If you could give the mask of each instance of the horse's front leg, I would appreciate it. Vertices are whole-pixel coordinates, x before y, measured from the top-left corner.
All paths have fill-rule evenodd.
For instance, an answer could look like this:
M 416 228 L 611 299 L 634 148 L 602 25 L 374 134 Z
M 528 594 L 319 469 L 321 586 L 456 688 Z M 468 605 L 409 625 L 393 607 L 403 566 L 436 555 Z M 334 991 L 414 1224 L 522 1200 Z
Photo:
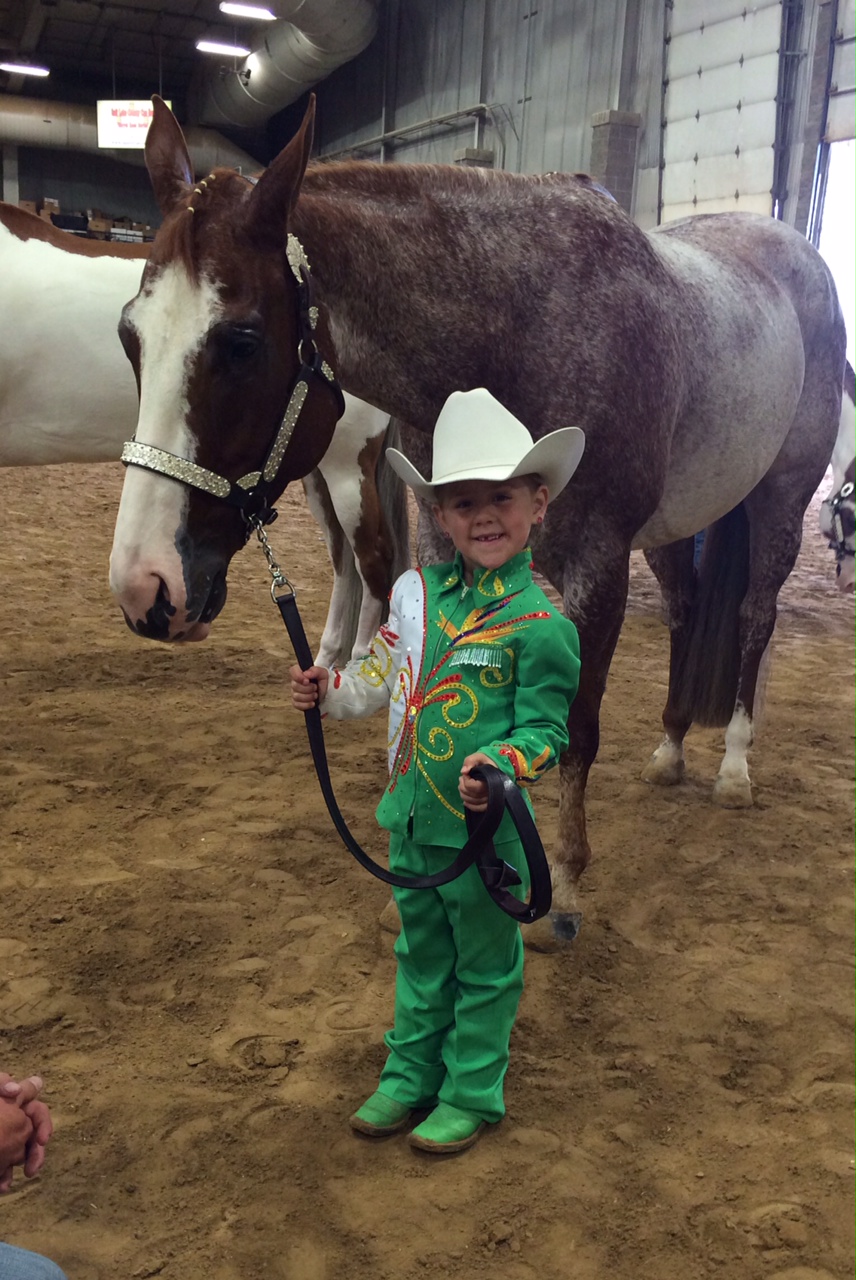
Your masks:
M 690 716 L 682 709 L 676 696 L 676 688 L 685 660 L 696 581 L 694 562 L 695 547 L 693 537 L 669 545 L 645 551 L 645 557 L 660 586 L 670 632 L 670 676 L 668 697 L 663 713 L 664 738 L 652 755 L 642 774 L 643 780 L 656 785 L 674 785 L 682 780 L 685 770 L 683 743 L 691 724 Z
M 527 929 L 526 936 L 532 946 L 540 947 L 573 940 L 581 921 L 576 892 L 577 884 L 591 857 L 587 834 L 584 803 L 587 779 L 599 746 L 599 714 L 608 672 L 623 621 L 629 578 L 629 542 L 604 532 L 597 544 L 587 543 L 584 559 L 579 551 L 560 573 L 555 566 L 549 576 L 556 586 L 563 579 L 563 601 L 566 614 L 576 622 L 580 637 L 581 666 L 579 688 L 569 714 L 569 745 L 561 759 L 559 769 L 559 821 L 558 844 L 550 860 L 553 889 L 553 905 L 547 929 L 542 921 Z

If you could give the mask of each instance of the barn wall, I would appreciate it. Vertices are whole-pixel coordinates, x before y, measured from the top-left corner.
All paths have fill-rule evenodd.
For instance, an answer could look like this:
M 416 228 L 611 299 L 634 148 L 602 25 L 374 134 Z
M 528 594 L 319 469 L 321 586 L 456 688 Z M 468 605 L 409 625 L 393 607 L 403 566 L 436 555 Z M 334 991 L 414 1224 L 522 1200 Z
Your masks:
M 383 145 L 373 141 L 360 154 L 412 162 L 453 162 L 467 148 L 494 151 L 494 164 L 518 172 L 590 170 L 593 116 L 608 110 L 635 110 L 636 70 L 625 69 L 625 47 L 635 47 L 635 34 L 644 8 L 660 11 L 660 0 L 602 0 L 596 5 L 579 0 L 387 0 L 378 37 L 371 48 L 318 87 L 320 151 L 326 154 L 347 150 L 383 134 L 483 104 L 491 108 L 480 117 L 469 116 L 429 126 Z
M 61 151 L 49 148 L 19 147 L 17 151 L 18 163 L 18 199 L 32 201 L 48 198 L 58 200 L 62 210 L 69 213 L 82 212 L 96 208 L 111 217 L 128 217 L 135 221 L 156 225 L 161 221 L 146 169 L 143 165 L 133 166 L 109 157 L 75 151 Z
M 584 170 L 619 189 L 615 192 L 643 228 L 655 225 L 673 207 L 680 214 L 696 206 L 664 188 L 664 118 L 681 113 L 668 101 L 666 37 L 674 4 L 655 0 L 479 0 L 386 0 L 377 39 L 358 60 L 342 68 L 318 88 L 320 111 L 319 143 L 322 154 L 357 153 L 368 157 L 420 162 L 468 162 L 467 152 L 493 152 L 493 164 L 513 171 Z M 814 50 L 815 13 L 829 0 L 807 0 L 796 7 L 802 15 L 798 49 L 788 55 L 796 68 L 786 86 L 793 117 L 784 133 L 776 73 L 778 6 L 764 0 L 771 13 L 769 85 L 761 92 L 744 55 L 718 70 L 724 105 L 746 132 L 738 103 L 760 91 L 770 125 L 756 146 L 765 159 L 757 206 L 769 210 L 773 204 L 771 169 L 774 145 L 782 150 L 781 173 L 800 167 L 809 66 Z M 758 25 L 757 6 L 743 6 L 735 0 L 681 0 L 690 29 L 696 12 L 698 31 L 686 38 L 712 45 L 712 31 L 739 10 L 741 34 Z M 723 175 L 706 175 L 703 195 L 712 208 L 740 187 L 728 164 L 719 164 Z M 776 199 L 779 216 L 794 222 L 797 184 L 780 178 Z M 697 196 L 695 146 L 690 149 L 690 197 Z M 436 122 L 399 137 L 388 136 L 424 121 Z M 755 163 L 744 176 L 743 188 L 760 167 Z M 848 12 L 853 0 L 840 0 Z

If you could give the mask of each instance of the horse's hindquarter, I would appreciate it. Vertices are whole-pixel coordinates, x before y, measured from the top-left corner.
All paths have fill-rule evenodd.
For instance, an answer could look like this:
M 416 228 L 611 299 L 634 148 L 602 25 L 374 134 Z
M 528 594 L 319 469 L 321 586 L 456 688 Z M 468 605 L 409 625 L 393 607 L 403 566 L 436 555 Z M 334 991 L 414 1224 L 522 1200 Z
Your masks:
M 65 252 L 52 244 L 33 239 L 21 241 L 0 224 L 0 448 L 0 465 L 24 465 L 68 461 L 118 460 L 123 440 L 132 435 L 138 406 L 134 376 L 122 350 L 116 330 L 122 306 L 137 292 L 142 268 L 140 260 L 104 256 L 96 258 Z
M 649 232 L 650 243 L 676 281 L 687 383 L 683 406 L 676 422 L 664 492 L 656 512 L 635 537 L 634 546 L 652 547 L 687 537 L 735 507 L 775 465 L 800 465 L 803 457 L 818 457 L 834 440 L 834 427 L 827 442 L 828 424 L 818 421 L 815 436 L 803 428 L 799 439 L 788 439 L 806 376 L 806 352 L 835 344 L 835 302 L 827 270 L 815 250 L 797 233 L 768 217 L 725 214 L 685 219 Z

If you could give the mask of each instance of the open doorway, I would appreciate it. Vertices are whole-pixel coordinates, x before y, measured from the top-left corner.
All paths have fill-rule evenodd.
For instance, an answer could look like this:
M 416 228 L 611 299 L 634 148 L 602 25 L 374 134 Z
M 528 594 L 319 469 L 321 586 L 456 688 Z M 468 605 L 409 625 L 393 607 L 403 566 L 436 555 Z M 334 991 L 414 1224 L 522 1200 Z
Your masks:
M 819 249 L 833 274 L 846 324 L 848 337 L 847 358 L 854 366 L 854 342 L 856 326 L 856 222 L 854 218 L 854 191 L 856 187 L 856 140 L 834 141 L 830 146 L 829 166 L 823 207 Z

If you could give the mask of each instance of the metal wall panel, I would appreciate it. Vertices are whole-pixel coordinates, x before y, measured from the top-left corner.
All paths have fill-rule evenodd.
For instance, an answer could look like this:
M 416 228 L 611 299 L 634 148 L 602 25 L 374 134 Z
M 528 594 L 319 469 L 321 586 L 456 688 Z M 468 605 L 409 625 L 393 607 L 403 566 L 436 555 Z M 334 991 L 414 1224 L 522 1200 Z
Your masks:
M 387 142 L 384 158 L 416 162 L 450 162 L 459 151 L 478 143 L 496 153 L 495 163 L 513 171 L 586 170 L 590 159 L 592 115 L 618 106 L 627 0 L 604 0 L 595 6 L 588 0 L 463 0 L 388 0 L 382 13 L 381 30 L 372 47 L 318 87 L 320 114 L 318 137 L 321 154 L 336 154 L 386 133 L 485 103 L 494 108 L 478 130 L 472 117 L 441 123 Z M 381 146 L 375 142 L 363 154 L 380 156 Z M 644 0 L 644 4 L 658 7 L 661 0 Z
M 692 30 L 709 29 L 735 18 L 748 19 L 768 5 L 771 0 L 759 0 L 750 7 L 745 0 L 675 0 L 669 19 L 669 30 L 673 37 L 681 35 Z
M 779 78 L 779 49 L 782 17 L 780 0 L 771 0 L 750 10 L 729 0 L 721 0 L 712 16 L 711 7 L 696 0 L 674 0 L 667 24 L 666 74 L 661 221 L 726 208 L 771 211 L 777 120 L 776 102 Z
M 825 143 L 852 139 L 856 133 L 854 125 L 854 107 L 856 103 L 856 68 L 854 62 L 856 27 L 856 0 L 839 0 L 838 16 L 826 129 L 824 137 Z
M 715 67 L 734 66 L 735 50 L 739 45 L 739 56 L 748 59 L 778 48 L 781 23 L 780 6 L 777 2 L 732 20 L 710 23 L 679 35 L 672 34 L 669 46 L 669 81 L 688 75 L 697 75 L 701 67 L 707 72 Z

